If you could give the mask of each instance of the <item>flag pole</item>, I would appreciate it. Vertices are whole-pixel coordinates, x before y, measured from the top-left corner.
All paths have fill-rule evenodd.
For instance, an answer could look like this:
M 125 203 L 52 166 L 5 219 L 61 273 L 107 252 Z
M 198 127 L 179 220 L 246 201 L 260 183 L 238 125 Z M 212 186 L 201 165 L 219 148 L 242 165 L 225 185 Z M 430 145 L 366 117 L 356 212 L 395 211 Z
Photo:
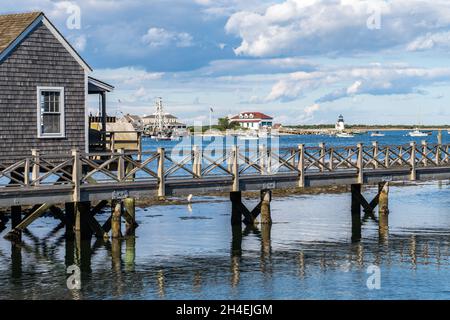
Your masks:
M 212 128 L 212 116 L 213 110 L 211 106 L 210 110 L 210 114 L 209 125 L 209 129 L 211 132 Z

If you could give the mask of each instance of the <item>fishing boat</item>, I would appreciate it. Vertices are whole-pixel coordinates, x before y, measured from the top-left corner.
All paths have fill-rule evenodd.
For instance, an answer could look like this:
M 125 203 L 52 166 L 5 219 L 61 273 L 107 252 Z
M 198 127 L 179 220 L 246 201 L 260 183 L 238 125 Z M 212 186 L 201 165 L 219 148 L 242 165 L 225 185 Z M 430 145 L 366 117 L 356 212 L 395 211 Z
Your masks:
M 428 133 L 420 131 L 421 130 L 416 129 L 415 130 L 408 133 L 409 136 L 412 137 L 425 137 L 429 135 Z
M 337 133 L 336 136 L 336 137 L 343 138 L 353 138 L 354 136 L 353 134 L 345 132 L 339 132 L 341 133 Z
M 371 137 L 383 137 L 386 135 L 383 133 L 378 132 L 380 131 L 376 131 L 371 133 Z

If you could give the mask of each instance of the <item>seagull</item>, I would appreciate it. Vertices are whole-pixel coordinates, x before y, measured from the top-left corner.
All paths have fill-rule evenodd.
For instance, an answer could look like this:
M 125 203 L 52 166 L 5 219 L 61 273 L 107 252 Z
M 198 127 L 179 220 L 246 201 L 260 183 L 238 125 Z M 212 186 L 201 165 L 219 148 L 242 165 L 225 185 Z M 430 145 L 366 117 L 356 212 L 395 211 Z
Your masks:
M 191 194 L 187 197 L 187 200 L 190 204 L 193 196 L 192 194 Z

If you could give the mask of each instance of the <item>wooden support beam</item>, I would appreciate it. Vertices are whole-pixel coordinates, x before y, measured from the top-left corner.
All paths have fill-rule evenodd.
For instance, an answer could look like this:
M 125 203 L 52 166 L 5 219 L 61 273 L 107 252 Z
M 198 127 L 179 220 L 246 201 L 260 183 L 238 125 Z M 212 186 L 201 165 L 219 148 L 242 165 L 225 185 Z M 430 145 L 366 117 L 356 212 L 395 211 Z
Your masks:
M 16 240 L 21 237 L 20 236 L 20 232 L 24 230 L 26 228 L 34 221 L 47 211 L 50 207 L 50 205 L 48 204 L 44 204 L 39 206 L 39 208 L 34 211 L 20 222 L 20 223 L 7 234 L 5 235 L 5 239 Z
M 110 216 L 105 222 L 102 227 L 103 230 L 108 233 L 111 229 L 112 221 L 112 217 Z
M 99 213 L 100 213 L 102 209 L 103 209 L 107 206 L 109 202 L 106 200 L 101 200 L 96 206 L 92 208 L 91 213 L 92 216 L 94 216 Z
M 62 221 L 63 222 L 65 222 L 65 216 L 63 210 L 53 205 L 49 208 L 49 209 L 51 213 L 52 213 L 54 217 Z

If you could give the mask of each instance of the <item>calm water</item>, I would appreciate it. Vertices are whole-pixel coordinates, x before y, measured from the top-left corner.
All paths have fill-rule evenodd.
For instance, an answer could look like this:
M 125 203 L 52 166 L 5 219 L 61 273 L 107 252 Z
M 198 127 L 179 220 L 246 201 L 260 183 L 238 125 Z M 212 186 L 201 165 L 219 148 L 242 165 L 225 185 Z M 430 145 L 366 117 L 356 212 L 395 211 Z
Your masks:
M 390 200 L 389 232 L 379 235 L 377 222 L 367 218 L 362 228 L 362 241 L 356 244 L 351 241 L 350 195 L 346 193 L 338 194 L 300 195 L 274 198 L 272 205 L 273 226 L 253 229 L 231 230 L 230 221 L 231 204 L 226 197 L 194 197 L 194 204 L 154 206 L 138 210 L 136 237 L 121 241 L 81 243 L 77 245 L 64 240 L 64 228 L 58 228 L 58 221 L 51 217 L 45 217 L 33 223 L 23 237 L 23 244 L 15 246 L 3 239 L 6 229 L 0 233 L 0 299 L 294 299 L 450 299 L 450 188 L 446 182 L 391 187 Z M 68 290 L 66 284 L 66 267 L 75 263 L 82 268 L 82 290 Z M 381 289 L 369 290 L 366 285 L 368 277 L 367 266 L 378 265 L 381 273 Z M 297 143 L 300 138 L 314 144 L 326 137 L 282 137 L 282 143 Z M 396 138 L 386 143 L 407 143 L 412 139 L 395 132 Z M 364 192 L 370 200 L 376 193 L 375 188 L 366 188 Z M 256 199 L 245 199 L 249 209 L 256 205 Z M 107 219 L 107 212 L 97 216 L 101 223 Z M 148 141 L 148 148 L 153 148 L 154 141 Z M 351 139 L 345 139 L 345 144 L 351 144 Z

